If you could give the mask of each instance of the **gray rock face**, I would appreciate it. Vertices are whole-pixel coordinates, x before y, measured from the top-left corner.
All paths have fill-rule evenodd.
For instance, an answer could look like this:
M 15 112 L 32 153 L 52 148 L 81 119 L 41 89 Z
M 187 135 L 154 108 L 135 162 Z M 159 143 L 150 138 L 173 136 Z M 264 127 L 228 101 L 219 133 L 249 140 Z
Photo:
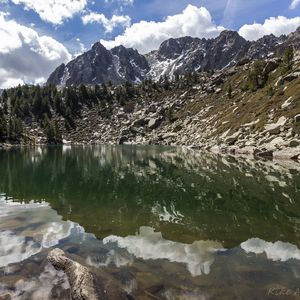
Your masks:
M 122 46 L 114 48 L 110 51 L 105 48 L 100 42 L 94 44 L 91 50 L 79 56 L 67 64 L 59 66 L 50 76 L 47 82 L 48 84 L 63 85 L 95 84 L 105 83 L 110 81 L 117 84 L 127 81 L 134 82 L 140 82 L 149 70 L 149 66 L 144 56 L 140 55 L 136 50 L 126 48 Z
M 90 50 L 74 59 L 66 65 L 62 64 L 50 75 L 47 83 L 57 85 L 98 84 L 110 81 L 117 84 L 129 81 L 136 83 L 141 81 L 145 78 L 150 78 L 157 80 L 162 76 L 173 76 L 176 74 L 182 74 L 198 70 L 219 70 L 229 66 L 242 65 L 247 63 L 254 59 L 268 58 L 273 57 L 278 50 L 281 54 L 288 45 L 293 45 L 296 50 L 300 48 L 300 27 L 294 32 L 287 36 L 276 37 L 273 35 L 266 36 L 254 42 L 247 41 L 234 31 L 223 31 L 216 39 L 203 39 L 188 37 L 183 37 L 175 39 L 172 38 L 162 43 L 158 50 L 142 55 L 135 50 L 119 46 L 112 49 L 108 50 L 98 42 Z M 265 73 L 271 72 L 278 67 L 278 62 L 275 58 L 266 66 Z
M 170 39 L 162 43 L 159 49 L 146 55 L 147 58 L 151 67 L 150 76 L 156 78 L 162 75 L 172 76 L 176 73 L 182 74 L 196 70 L 200 70 L 221 69 L 243 58 L 247 50 L 247 46 L 249 43 L 235 32 L 233 31 L 224 31 L 215 39 L 208 39 L 210 40 L 188 37 L 184 37 L 176 39 Z

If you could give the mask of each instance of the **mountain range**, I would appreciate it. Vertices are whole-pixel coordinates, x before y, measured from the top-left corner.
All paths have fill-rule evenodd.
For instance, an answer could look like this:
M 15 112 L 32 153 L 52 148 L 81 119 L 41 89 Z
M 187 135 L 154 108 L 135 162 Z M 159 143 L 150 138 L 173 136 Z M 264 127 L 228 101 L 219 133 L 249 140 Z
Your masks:
M 77 85 L 82 83 L 89 85 L 105 83 L 110 81 L 115 84 L 121 84 L 127 81 L 138 83 L 147 78 L 151 78 L 157 80 L 162 76 L 172 77 L 176 74 L 184 74 L 195 71 L 204 70 L 219 70 L 223 68 L 246 63 L 254 59 L 260 59 L 275 56 L 276 52 L 282 53 L 285 48 L 289 45 L 294 45 L 294 49 L 300 49 L 300 26 L 296 31 L 288 35 L 283 35 L 279 37 L 272 35 L 268 35 L 256 41 L 251 42 L 246 40 L 234 31 L 223 31 L 218 37 L 211 39 L 202 39 L 190 37 L 172 38 L 165 41 L 160 45 L 159 49 L 143 55 L 136 50 L 122 46 L 116 47 L 110 50 L 106 49 L 100 42 L 95 43 L 90 50 L 80 55 L 68 63 L 60 65 L 50 76 L 47 83 L 57 85 Z

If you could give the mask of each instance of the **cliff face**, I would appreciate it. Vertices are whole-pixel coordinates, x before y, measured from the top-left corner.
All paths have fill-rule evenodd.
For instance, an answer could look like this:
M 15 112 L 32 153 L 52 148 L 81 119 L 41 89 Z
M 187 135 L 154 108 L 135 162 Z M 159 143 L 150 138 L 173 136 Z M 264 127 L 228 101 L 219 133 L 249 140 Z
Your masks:
M 127 81 L 135 82 L 137 83 L 141 81 L 150 68 L 144 56 L 140 55 L 136 50 L 126 48 L 122 46 L 114 48 L 110 51 L 105 48 L 100 42 L 94 44 L 91 50 L 77 57 L 66 65 L 63 64 L 54 71 L 49 78 L 47 83 L 57 85 L 78 85 L 82 83 L 85 84 L 98 84 L 110 81 L 117 84 Z
M 163 42 L 157 51 L 153 51 L 145 55 L 138 54 L 138 51 L 120 46 L 108 50 L 98 42 L 90 50 L 76 58 L 67 64 L 59 66 L 50 76 L 47 83 L 58 85 L 98 84 L 105 83 L 110 81 L 116 84 L 124 83 L 126 81 L 137 83 L 146 78 L 150 78 L 157 80 L 162 76 L 172 77 L 176 74 L 185 74 L 193 71 L 206 70 L 220 70 L 226 67 L 244 63 L 253 59 L 260 59 L 274 56 L 277 51 L 281 52 L 290 44 L 294 45 L 295 49 L 300 49 L 300 29 L 287 36 L 276 37 L 273 35 L 266 36 L 254 42 L 247 41 L 236 32 L 232 31 L 224 31 L 216 39 L 203 39 L 188 37 L 167 40 Z

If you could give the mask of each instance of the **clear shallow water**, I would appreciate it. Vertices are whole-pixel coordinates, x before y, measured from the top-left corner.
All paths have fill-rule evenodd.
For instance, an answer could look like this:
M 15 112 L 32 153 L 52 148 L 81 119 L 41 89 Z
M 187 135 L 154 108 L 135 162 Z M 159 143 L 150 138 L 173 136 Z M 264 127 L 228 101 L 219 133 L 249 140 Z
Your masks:
M 295 163 L 274 163 L 215 156 L 181 149 L 164 147 L 99 146 L 95 147 L 54 147 L 0 151 L 0 298 L 10 294 L 13 299 L 68 299 L 68 282 L 64 275 L 55 271 L 44 261 L 51 247 L 61 247 L 75 259 L 89 266 L 105 281 L 114 282 L 120 290 L 125 290 L 138 299 L 237 299 L 278 299 L 278 293 L 282 293 L 281 299 L 300 299 L 300 167 Z

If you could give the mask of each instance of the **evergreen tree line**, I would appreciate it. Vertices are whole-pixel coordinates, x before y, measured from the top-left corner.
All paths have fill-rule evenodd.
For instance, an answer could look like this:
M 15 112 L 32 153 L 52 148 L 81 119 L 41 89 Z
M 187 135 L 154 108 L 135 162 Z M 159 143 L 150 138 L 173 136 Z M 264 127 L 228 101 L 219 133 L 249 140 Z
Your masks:
M 179 82 L 179 75 L 174 80 L 170 81 L 166 76 L 162 77 L 156 82 L 150 79 L 146 79 L 137 85 L 127 82 L 122 85 L 115 86 L 110 82 L 106 84 L 90 86 L 86 86 L 82 84 L 78 86 L 70 86 L 62 88 L 58 88 L 53 85 L 39 86 L 24 85 L 4 90 L 0 98 L 0 142 L 9 141 L 18 142 L 22 139 L 28 138 L 29 134 L 26 130 L 34 122 L 38 123 L 46 135 L 49 143 L 61 143 L 61 133 L 59 129 L 58 121 L 63 120 L 66 129 L 70 130 L 75 128 L 75 122 L 76 118 L 80 117 L 81 112 L 84 107 L 92 107 L 99 104 L 105 108 L 115 101 L 124 106 L 133 101 L 138 101 L 142 98 L 149 97 L 162 93 L 173 88 L 183 88 L 195 81 L 195 75 L 189 74 L 181 77 Z M 192 82 L 190 77 L 194 77 Z

